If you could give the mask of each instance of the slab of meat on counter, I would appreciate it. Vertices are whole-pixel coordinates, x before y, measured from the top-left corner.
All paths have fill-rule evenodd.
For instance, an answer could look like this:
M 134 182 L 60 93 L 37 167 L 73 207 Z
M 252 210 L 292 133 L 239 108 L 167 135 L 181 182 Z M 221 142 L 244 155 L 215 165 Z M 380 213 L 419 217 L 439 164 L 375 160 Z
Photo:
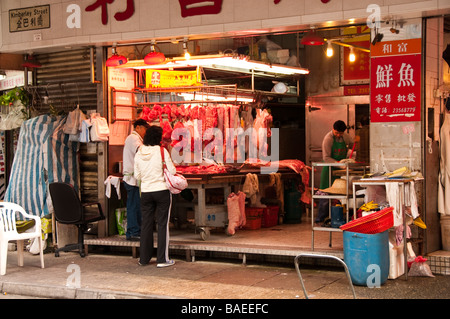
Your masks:
M 227 173 L 228 171 L 224 166 L 216 165 L 197 165 L 195 166 L 177 166 L 177 173 L 184 174 L 216 174 Z

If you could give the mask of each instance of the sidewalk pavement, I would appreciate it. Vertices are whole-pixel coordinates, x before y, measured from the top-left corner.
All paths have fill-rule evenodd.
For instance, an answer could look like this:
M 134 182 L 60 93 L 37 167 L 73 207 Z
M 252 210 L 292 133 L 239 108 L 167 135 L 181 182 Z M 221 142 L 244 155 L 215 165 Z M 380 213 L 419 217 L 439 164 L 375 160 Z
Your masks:
M 200 299 L 271 300 L 289 300 L 305 299 L 301 284 L 293 263 L 279 265 L 255 263 L 244 265 L 238 261 L 230 260 L 205 259 L 188 262 L 180 257 L 173 256 L 176 263 L 173 267 L 157 268 L 155 261 L 146 266 L 138 266 L 136 258 L 119 254 L 91 253 L 83 259 L 76 252 L 62 253 L 58 258 L 52 253 L 45 254 L 45 268 L 41 270 L 38 255 L 25 254 L 23 267 L 17 266 L 17 252 L 8 252 L 6 275 L 0 277 L 1 299 L 9 295 L 29 296 L 35 298 L 62 299 L 173 299 L 183 300 L 184 305 L 190 304 L 188 300 Z M 450 299 L 450 276 L 437 275 L 433 277 L 410 277 L 406 280 L 402 277 L 392 280 L 377 288 L 354 286 L 357 299 Z M 337 268 L 331 269 L 300 267 L 309 299 L 352 299 L 353 295 L 343 269 Z

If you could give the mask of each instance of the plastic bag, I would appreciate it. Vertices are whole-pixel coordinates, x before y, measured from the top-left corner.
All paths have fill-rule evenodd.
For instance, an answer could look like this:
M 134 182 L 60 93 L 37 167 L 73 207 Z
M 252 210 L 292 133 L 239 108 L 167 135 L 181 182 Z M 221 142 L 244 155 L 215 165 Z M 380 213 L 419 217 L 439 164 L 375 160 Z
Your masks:
M 412 261 L 409 272 L 408 271 L 408 276 L 417 276 L 430 277 L 434 277 L 428 264 L 426 263 L 427 259 L 423 258 L 422 256 L 418 256 Z
M 97 142 L 101 142 L 108 141 L 108 139 L 110 132 L 107 121 L 104 117 L 100 117 L 98 113 L 92 113 L 91 116 L 91 121 L 92 125 L 90 129 L 90 141 Z
M 18 128 L 20 128 L 22 124 L 26 118 L 25 114 L 26 110 L 25 106 L 19 101 L 15 101 L 12 105 L 9 106 L 9 110 L 7 114 L 1 114 L 0 117 L 0 130 L 10 130 Z
M 64 125 L 63 132 L 66 134 L 77 135 L 80 133 L 81 129 L 81 124 L 83 120 L 86 120 L 86 116 L 78 107 L 73 111 L 69 112 L 67 119 Z
M 127 221 L 126 208 L 124 207 L 120 208 L 117 208 L 115 211 L 116 219 L 116 223 L 119 236 L 120 235 L 125 235 L 127 228 Z
M 39 243 L 37 239 L 38 238 L 34 238 L 30 240 L 30 244 L 26 246 L 27 252 L 28 250 L 31 254 L 36 255 L 40 253 L 39 247 Z M 48 234 L 45 234 L 43 239 L 42 240 L 42 248 L 44 251 L 47 247 L 47 244 Z

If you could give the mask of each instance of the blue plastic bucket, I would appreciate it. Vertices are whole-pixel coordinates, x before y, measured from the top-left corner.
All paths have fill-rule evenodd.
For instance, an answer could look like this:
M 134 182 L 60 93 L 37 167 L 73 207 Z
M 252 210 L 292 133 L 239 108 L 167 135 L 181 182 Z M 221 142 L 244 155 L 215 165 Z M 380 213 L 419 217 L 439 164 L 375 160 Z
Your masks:
M 344 231 L 343 236 L 344 261 L 348 268 L 353 284 L 362 286 L 375 287 L 382 285 L 387 281 L 389 273 L 389 240 L 388 231 L 376 234 L 367 234 Z

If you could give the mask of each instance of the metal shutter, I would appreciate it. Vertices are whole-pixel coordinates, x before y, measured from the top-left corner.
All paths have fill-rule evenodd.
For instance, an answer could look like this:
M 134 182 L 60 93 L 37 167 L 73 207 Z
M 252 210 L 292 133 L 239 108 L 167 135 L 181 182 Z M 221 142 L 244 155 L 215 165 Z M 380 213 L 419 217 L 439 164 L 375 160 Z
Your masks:
M 56 112 L 62 112 L 66 114 L 78 106 L 85 112 L 89 110 L 97 110 L 97 84 L 91 83 L 90 48 L 81 49 L 59 52 L 49 53 L 36 55 L 37 60 L 42 64 L 42 67 L 35 69 L 35 85 L 29 88 L 33 91 L 33 105 L 39 113 Z M 80 185 L 81 197 L 83 202 L 90 202 L 98 200 L 98 162 L 97 149 L 81 142 L 80 147 Z M 45 97 L 48 96 L 47 104 Z

